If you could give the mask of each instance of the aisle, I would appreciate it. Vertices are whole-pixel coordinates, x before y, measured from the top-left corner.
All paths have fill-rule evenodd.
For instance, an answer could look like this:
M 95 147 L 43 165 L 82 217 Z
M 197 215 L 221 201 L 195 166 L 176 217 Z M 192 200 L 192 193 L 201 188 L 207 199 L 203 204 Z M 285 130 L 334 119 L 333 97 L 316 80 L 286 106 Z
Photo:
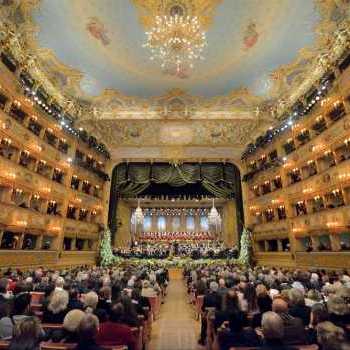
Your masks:
M 193 311 L 188 303 L 188 298 L 185 285 L 183 280 L 176 279 L 171 281 L 168 290 L 168 294 L 165 303 L 162 305 L 159 319 L 153 324 L 152 339 L 148 350 L 196 350 L 201 348 L 197 343 L 200 327 L 199 322 L 195 321 Z

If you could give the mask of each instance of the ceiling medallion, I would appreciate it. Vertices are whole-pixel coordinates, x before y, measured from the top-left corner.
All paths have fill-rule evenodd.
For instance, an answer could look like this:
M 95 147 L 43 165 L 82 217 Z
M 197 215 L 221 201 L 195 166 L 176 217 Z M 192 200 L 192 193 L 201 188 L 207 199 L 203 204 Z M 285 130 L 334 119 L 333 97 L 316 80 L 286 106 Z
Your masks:
M 155 17 L 155 23 L 150 30 L 146 32 L 147 39 L 143 46 L 149 49 L 151 53 L 150 59 L 155 60 L 159 62 L 163 71 L 167 73 L 181 78 L 188 76 L 189 72 L 194 66 L 194 61 L 204 59 L 202 53 L 207 44 L 205 31 L 204 32 L 197 16 L 186 15 L 186 9 L 179 5 L 175 5 L 169 9 L 169 14 Z

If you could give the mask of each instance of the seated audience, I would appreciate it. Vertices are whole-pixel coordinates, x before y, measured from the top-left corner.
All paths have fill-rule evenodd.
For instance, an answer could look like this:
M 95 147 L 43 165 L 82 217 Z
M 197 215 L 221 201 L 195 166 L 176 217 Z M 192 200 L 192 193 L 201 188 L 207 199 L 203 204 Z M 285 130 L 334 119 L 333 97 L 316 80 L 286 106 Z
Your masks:
M 54 342 L 77 343 L 79 339 L 78 336 L 78 331 L 79 325 L 85 315 L 83 311 L 76 309 L 68 312 L 65 317 L 63 322 L 63 326 L 62 330 L 56 330 L 52 332 L 51 337 L 49 334 L 48 337 L 51 338 Z
M 318 324 L 317 329 L 317 337 L 320 350 L 340 350 L 341 345 L 345 338 L 345 333 L 343 329 L 334 325 L 332 322 L 326 321 Z
M 284 323 L 281 317 L 277 313 L 269 311 L 263 314 L 262 321 L 262 333 L 264 338 L 263 340 L 263 344 L 261 348 L 263 350 L 295 350 L 297 349 L 284 344 Z
M 256 287 L 256 301 L 258 310 L 259 311 L 254 314 L 252 323 L 254 328 L 255 327 L 261 327 L 261 321 L 263 313 L 267 312 L 272 310 L 272 300 L 266 288 L 263 284 L 258 284 Z
M 310 322 L 309 326 L 306 331 L 307 335 L 307 343 L 310 344 L 316 344 L 317 342 L 317 328 L 318 324 L 329 320 L 329 315 L 327 309 L 325 305 L 321 303 L 315 303 L 311 308 L 310 318 Z
M 14 326 L 18 324 L 25 319 L 30 315 L 29 309 L 31 298 L 29 293 L 23 293 L 15 296 L 13 300 L 13 309 L 11 313 L 10 307 L 9 303 L 9 309 L 5 311 L 7 312 L 7 316 L 4 316 L 0 321 L 0 333 L 2 339 L 10 339 L 13 335 L 14 330 Z
M 310 307 L 306 306 L 305 304 L 305 300 L 303 292 L 299 289 L 293 288 L 289 290 L 289 314 L 302 320 L 304 325 L 305 326 L 309 325 L 310 321 Z
M 78 344 L 75 350 L 102 350 L 102 348 L 96 344 L 96 339 L 99 328 L 99 323 L 98 319 L 95 315 L 91 314 L 85 314 L 79 325 L 78 330 Z
M 283 337 L 285 344 L 303 344 L 306 338 L 304 326 L 302 320 L 289 314 L 288 309 L 288 305 L 286 301 L 279 297 L 274 299 L 272 305 L 272 311 L 278 314 L 283 321 L 284 329 L 284 335 Z
M 102 346 L 105 345 L 127 345 L 129 350 L 134 350 L 136 346 L 136 341 L 135 337 L 132 332 L 131 328 L 127 325 L 123 323 L 124 313 L 124 308 L 121 303 L 117 303 L 112 306 L 110 313 L 110 317 L 108 321 L 101 323 L 97 338 L 97 343 Z
M 219 344 L 220 346 L 220 350 L 228 350 L 232 347 L 244 346 L 247 347 L 255 347 L 261 345 L 261 340 L 252 328 L 248 327 L 243 328 L 246 324 L 246 320 L 244 314 L 240 313 L 232 313 L 229 318 L 228 325 L 227 329 L 225 324 L 222 330 L 219 330 L 218 337 Z
M 348 324 L 350 324 L 350 310 L 349 306 L 342 297 L 336 295 L 332 295 L 328 297 L 327 304 L 329 315 L 329 320 L 339 327 L 343 327 Z
M 83 300 L 84 310 L 92 313 L 96 310 L 98 303 L 99 299 L 97 293 L 93 291 L 91 291 L 83 295 L 82 300 Z
M 27 317 L 20 322 L 15 326 L 14 335 L 9 346 L 9 350 L 40 350 L 40 344 L 42 331 L 39 320 L 35 317 Z
M 43 314 L 43 323 L 62 323 L 68 311 L 67 305 L 68 307 L 69 295 L 65 290 L 56 288 L 50 298 L 49 303 Z

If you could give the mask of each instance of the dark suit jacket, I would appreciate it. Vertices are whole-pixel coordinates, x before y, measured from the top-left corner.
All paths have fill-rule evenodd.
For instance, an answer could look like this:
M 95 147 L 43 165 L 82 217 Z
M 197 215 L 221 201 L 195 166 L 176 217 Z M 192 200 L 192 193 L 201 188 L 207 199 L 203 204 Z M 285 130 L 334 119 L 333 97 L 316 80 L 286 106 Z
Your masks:
M 284 337 L 283 339 L 284 343 L 289 345 L 304 344 L 306 341 L 306 335 L 305 328 L 301 319 L 299 318 L 294 317 L 289 314 L 282 313 L 278 315 L 280 315 L 283 321 L 285 329 L 284 332 Z
M 305 306 L 297 305 L 293 305 L 289 310 L 289 314 L 295 317 L 302 319 L 304 326 L 308 326 L 310 322 L 310 307 L 303 305 Z
M 208 292 L 204 297 L 202 309 L 203 312 L 208 307 L 213 307 L 217 309 L 218 310 L 220 310 L 221 306 L 221 302 L 222 300 L 220 295 L 216 292 Z

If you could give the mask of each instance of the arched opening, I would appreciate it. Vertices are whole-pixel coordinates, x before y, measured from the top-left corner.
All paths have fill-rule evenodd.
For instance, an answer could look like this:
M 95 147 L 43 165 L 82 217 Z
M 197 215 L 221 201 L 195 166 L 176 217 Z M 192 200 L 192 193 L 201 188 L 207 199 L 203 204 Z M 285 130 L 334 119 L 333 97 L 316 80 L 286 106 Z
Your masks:
M 118 234 L 118 228 L 120 224 L 118 221 L 118 202 L 122 200 L 136 198 L 147 198 L 156 200 L 164 197 L 174 200 L 198 200 L 202 198 L 214 198 L 223 199 L 229 203 L 234 203 L 235 213 L 235 220 L 236 225 L 235 230 L 239 235 L 242 230 L 244 221 L 240 171 L 234 164 L 230 163 L 209 162 L 205 163 L 186 162 L 179 165 L 160 162 L 153 163 L 139 162 L 128 163 L 124 162 L 115 166 L 112 173 L 112 177 L 108 223 L 112 234 L 112 240 L 114 241 Z

